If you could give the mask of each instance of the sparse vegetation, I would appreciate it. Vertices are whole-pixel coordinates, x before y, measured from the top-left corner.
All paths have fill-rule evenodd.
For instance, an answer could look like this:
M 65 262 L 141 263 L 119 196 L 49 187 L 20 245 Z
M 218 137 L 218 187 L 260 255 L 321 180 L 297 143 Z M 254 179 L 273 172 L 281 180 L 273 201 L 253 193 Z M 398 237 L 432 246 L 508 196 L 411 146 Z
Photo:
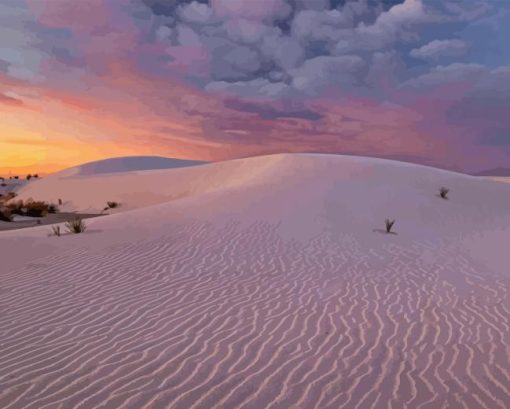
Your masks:
M 12 214 L 9 209 L 5 208 L 0 208 L 0 221 L 12 222 Z
M 83 220 L 79 218 L 67 222 L 66 223 L 65 225 L 69 233 L 78 234 L 83 232 L 86 230 L 86 226 Z
M 42 217 L 46 215 L 49 211 L 49 207 L 48 203 L 42 201 L 38 201 L 28 200 L 24 203 L 21 199 L 8 204 L 7 207 L 11 213 L 23 216 L 36 217 Z
M 392 229 L 394 224 L 396 220 L 395 219 L 391 220 L 390 219 L 386 219 L 385 222 L 385 226 L 387 234 L 388 233 L 392 233 Z
M 39 175 L 38 174 L 34 174 L 33 177 L 35 178 L 39 178 Z
M 107 205 L 103 210 L 104 211 L 111 209 L 114 209 L 119 207 L 120 205 L 121 204 L 115 201 L 109 201 L 108 200 Z
M 446 200 L 448 199 L 448 197 L 449 189 L 445 187 L 441 187 L 439 191 L 439 193 L 440 197 Z
M 55 225 L 57 226 L 52 226 L 52 235 L 60 237 L 61 233 L 61 229 L 59 225 Z
M 7 203 L 7 207 L 11 213 L 12 214 L 24 215 L 24 209 L 23 211 L 24 205 L 22 200 L 17 200 L 19 201 L 14 201 L 8 204 Z
M 57 205 L 50 203 L 48 206 L 48 213 L 54 214 L 58 212 L 58 208 Z
M 26 180 L 30 180 L 32 177 L 31 173 L 30 175 L 29 173 L 26 177 Z
M 1 185 L 3 187 L 7 186 L 8 185 L 4 182 L 2 182 Z
M 29 201 L 25 203 L 25 209 L 26 216 L 35 217 L 42 217 L 44 216 L 48 213 L 49 207 L 48 203 L 41 201 Z

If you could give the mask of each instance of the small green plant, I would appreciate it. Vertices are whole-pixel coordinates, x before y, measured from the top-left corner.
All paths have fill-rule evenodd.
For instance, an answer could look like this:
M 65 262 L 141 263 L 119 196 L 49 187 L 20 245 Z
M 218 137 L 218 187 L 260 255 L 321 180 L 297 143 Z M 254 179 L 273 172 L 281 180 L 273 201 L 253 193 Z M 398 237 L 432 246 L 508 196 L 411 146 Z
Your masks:
M 396 220 L 394 219 L 395 220 L 386 219 L 385 222 L 385 226 L 387 234 L 392 232 L 393 225 L 394 225 Z
M 439 193 L 440 197 L 446 200 L 448 199 L 448 197 L 449 189 L 445 187 L 441 187 L 439 191 Z
M 69 233 L 78 234 L 83 232 L 86 230 L 86 226 L 83 220 L 79 218 L 67 222 L 66 223 L 65 225 Z

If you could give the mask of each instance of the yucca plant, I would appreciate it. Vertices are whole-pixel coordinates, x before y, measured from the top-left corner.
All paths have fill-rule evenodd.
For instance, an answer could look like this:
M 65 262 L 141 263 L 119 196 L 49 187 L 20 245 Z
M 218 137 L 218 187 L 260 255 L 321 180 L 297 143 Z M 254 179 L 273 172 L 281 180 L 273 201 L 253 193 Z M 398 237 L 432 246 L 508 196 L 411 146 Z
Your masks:
M 385 222 L 386 232 L 391 234 L 393 226 L 396 220 L 395 219 L 391 220 L 390 219 L 386 219 Z
M 61 233 L 61 230 L 59 225 L 55 225 L 57 226 L 52 226 L 52 232 L 54 236 L 56 236 L 60 237 Z
M 76 219 L 66 222 L 67 223 L 65 225 L 69 233 L 78 234 L 83 232 L 87 229 L 86 228 L 85 222 L 81 219 L 80 218 L 76 218 Z
M 449 189 L 445 187 L 441 187 L 439 191 L 439 193 L 440 197 L 446 200 L 448 199 L 447 194 L 448 196 L 449 190 Z

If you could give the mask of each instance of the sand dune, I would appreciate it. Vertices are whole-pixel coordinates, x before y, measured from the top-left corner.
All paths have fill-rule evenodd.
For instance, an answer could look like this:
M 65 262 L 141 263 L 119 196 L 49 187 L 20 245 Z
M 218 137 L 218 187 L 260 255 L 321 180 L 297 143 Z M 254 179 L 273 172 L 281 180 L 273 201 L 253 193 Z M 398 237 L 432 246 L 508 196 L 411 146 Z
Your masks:
M 482 408 L 510 408 L 510 278 L 506 243 L 510 240 L 510 185 L 420 166 L 373 159 L 327 155 L 274 155 L 178 169 L 122 173 L 114 175 L 50 176 L 19 191 L 42 200 L 61 194 L 72 208 L 84 211 L 100 207 L 105 200 L 123 201 L 120 213 L 90 220 L 88 231 L 82 235 L 47 237 L 47 227 L 0 233 L 0 407 L 5 408 Z M 380 233 L 385 217 L 396 218 L 396 236 Z M 443 184 L 451 189 L 449 201 L 435 196 Z

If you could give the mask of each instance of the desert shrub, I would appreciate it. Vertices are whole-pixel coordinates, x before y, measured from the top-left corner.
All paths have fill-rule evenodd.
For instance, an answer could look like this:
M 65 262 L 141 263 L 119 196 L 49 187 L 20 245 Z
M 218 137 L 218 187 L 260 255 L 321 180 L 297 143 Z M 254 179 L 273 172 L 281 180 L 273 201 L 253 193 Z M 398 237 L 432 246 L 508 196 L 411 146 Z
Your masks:
M 37 217 L 42 217 L 46 215 L 49 210 L 49 206 L 46 202 L 29 200 L 25 202 L 18 200 L 19 201 L 14 201 L 8 204 L 7 207 L 12 214 L 16 214 L 24 216 Z
M 13 178 L 17 180 L 19 179 L 19 176 L 14 176 Z
M 33 177 L 35 178 L 39 178 L 39 175 L 38 174 L 34 174 Z
M 11 213 L 11 214 L 24 215 L 25 215 L 24 208 L 24 204 L 22 200 L 17 200 L 19 201 L 14 201 L 8 204 L 7 203 L 7 207 Z
M 385 225 L 386 231 L 387 233 L 391 233 L 393 226 L 396 220 L 385 219 Z
M 439 190 L 439 194 L 441 198 L 446 199 L 444 200 L 448 199 L 447 194 L 448 196 L 449 190 L 449 189 L 445 187 L 441 187 Z
M 86 226 L 83 220 L 79 218 L 74 219 L 74 220 L 66 222 L 65 226 L 68 230 L 68 232 L 75 234 L 81 233 L 85 231 L 86 230 Z
M 52 213 L 53 214 L 58 212 L 58 208 L 57 205 L 56 205 L 52 203 L 51 202 L 48 206 L 48 213 Z
M 52 226 L 52 235 L 60 237 L 61 233 L 61 229 L 59 225 L 55 225 L 57 226 Z
M 103 210 L 104 211 L 111 209 L 114 209 L 120 206 L 120 203 L 113 201 L 109 201 L 108 200 L 107 205 Z
M 30 175 L 29 173 L 26 177 L 26 180 L 30 180 L 32 177 L 31 173 Z
M 12 214 L 8 208 L 0 208 L 0 220 L 3 221 L 11 222 L 12 220 Z
M 1 184 L 2 188 L 3 187 L 7 186 L 7 184 L 3 182 Z
M 29 201 L 25 203 L 25 212 L 26 216 L 35 217 L 40 217 L 45 216 L 48 212 L 49 206 L 46 202 L 40 201 Z

